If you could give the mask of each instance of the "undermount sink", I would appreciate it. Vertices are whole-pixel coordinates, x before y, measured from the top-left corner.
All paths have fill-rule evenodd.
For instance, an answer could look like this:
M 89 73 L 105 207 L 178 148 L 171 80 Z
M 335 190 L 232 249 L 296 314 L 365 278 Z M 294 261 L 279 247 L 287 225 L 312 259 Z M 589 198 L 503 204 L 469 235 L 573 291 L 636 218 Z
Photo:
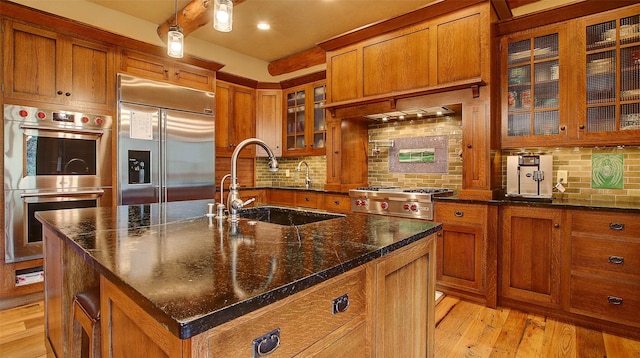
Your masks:
M 266 206 L 262 207 L 243 209 L 239 211 L 239 216 L 242 218 L 275 224 L 291 226 L 308 224 L 316 222 L 345 217 L 346 215 L 319 212 L 298 210 L 278 207 Z

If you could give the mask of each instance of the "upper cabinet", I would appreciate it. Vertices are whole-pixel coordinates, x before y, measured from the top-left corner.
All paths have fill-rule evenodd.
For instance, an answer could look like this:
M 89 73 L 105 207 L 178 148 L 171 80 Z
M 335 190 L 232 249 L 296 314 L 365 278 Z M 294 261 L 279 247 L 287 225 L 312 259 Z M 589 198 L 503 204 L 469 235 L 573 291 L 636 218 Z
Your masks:
M 324 106 L 326 99 L 326 81 L 317 81 L 315 82 L 292 88 L 283 91 L 284 108 L 285 116 L 283 132 L 284 144 L 284 156 L 322 155 L 325 155 L 326 129 L 327 126 Z
M 120 70 L 121 72 L 153 80 L 168 82 L 182 86 L 208 91 L 213 91 L 215 88 L 215 72 L 194 66 L 177 62 L 164 58 L 126 49 L 120 50 Z
M 4 97 L 17 100 L 40 102 L 70 106 L 77 108 L 88 108 L 112 112 L 115 99 L 114 49 L 108 46 L 85 41 L 33 26 L 6 20 L 4 31 Z
M 215 122 L 216 128 L 215 142 L 216 150 L 216 156 L 228 157 L 231 156 L 237 145 L 245 139 L 255 137 L 256 120 L 255 99 L 255 89 L 236 85 L 221 81 L 217 81 L 216 88 L 216 118 Z M 254 157 L 256 152 L 255 146 L 248 146 L 241 151 L 240 156 L 247 157 Z
M 265 141 L 271 149 L 276 157 L 281 157 L 283 153 L 282 148 L 282 118 L 283 114 L 282 107 L 282 90 L 274 90 L 256 89 L 256 137 Z M 267 153 L 262 147 L 256 147 L 256 155 L 259 157 L 268 157 Z
M 635 5 L 570 21 L 554 26 L 508 35 L 501 39 L 501 79 L 502 148 L 518 148 L 528 146 L 562 146 L 640 144 L 640 39 L 640 6 Z
M 503 66 L 502 87 L 502 109 L 503 117 L 502 138 L 503 146 L 518 145 L 539 145 L 541 139 L 546 143 L 567 140 L 567 114 L 568 102 L 566 77 L 560 75 L 567 69 L 566 42 L 566 31 L 564 27 L 555 27 L 539 31 L 509 36 L 501 40 L 502 61 L 507 66 Z
M 440 92 L 451 89 L 477 86 L 483 83 L 482 78 L 488 79 L 490 70 L 488 51 L 490 39 L 490 7 L 488 3 L 474 6 L 396 30 L 350 45 L 327 52 L 327 75 L 328 91 L 327 102 L 332 106 L 348 105 L 352 102 L 384 100 L 385 96 L 404 96 L 410 94 Z
M 578 39 L 583 53 L 577 67 L 584 86 L 578 94 L 582 98 L 578 103 L 578 140 L 635 144 L 640 143 L 640 5 L 629 9 L 611 12 L 606 15 L 590 17 L 578 22 Z

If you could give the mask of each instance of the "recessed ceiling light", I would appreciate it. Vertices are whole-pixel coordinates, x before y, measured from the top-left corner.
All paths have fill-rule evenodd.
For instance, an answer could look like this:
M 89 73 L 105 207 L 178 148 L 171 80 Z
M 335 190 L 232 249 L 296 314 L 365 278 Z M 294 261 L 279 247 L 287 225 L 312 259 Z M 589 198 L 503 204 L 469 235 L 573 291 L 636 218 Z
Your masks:
M 270 29 L 270 25 L 269 24 L 264 22 L 261 22 L 257 24 L 257 28 L 261 30 L 268 30 Z

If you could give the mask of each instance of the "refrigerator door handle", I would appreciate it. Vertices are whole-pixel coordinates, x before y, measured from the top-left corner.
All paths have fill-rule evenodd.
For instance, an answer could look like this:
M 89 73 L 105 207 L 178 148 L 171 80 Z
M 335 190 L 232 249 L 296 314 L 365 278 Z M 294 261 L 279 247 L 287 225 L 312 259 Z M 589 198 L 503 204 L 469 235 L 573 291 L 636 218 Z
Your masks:
M 162 123 L 161 148 L 162 168 L 161 177 L 161 203 L 168 201 L 168 194 L 167 183 L 168 179 L 167 174 L 167 129 L 168 116 L 166 111 L 162 109 L 161 115 L 162 119 Z

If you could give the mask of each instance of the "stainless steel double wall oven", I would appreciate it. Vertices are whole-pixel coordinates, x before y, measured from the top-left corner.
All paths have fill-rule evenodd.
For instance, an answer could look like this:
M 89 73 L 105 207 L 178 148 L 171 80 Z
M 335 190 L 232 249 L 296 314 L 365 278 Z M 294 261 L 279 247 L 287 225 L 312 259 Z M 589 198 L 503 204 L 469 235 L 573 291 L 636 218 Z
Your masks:
M 4 105 L 4 183 L 5 205 L 5 262 L 14 262 L 28 260 L 42 257 L 42 241 L 41 224 L 33 217 L 36 211 L 105 206 L 111 205 L 112 189 L 112 117 L 104 115 L 38 108 L 16 105 Z

